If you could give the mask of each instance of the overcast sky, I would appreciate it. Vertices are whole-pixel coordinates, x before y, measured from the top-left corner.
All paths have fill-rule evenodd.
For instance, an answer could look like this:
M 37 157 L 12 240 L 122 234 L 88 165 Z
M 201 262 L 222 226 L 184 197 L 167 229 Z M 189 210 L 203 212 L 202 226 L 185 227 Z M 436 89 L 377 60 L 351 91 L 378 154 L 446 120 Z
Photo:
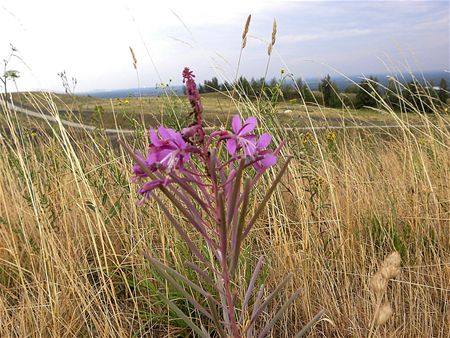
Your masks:
M 8 56 L 10 42 L 14 45 L 26 65 L 16 58 L 11 61 L 10 67 L 21 71 L 21 77 L 18 81 L 19 90 L 45 89 L 62 91 L 62 84 L 57 74 L 63 70 L 78 80 L 77 91 L 138 87 L 129 49 L 131 45 L 136 53 L 141 86 L 154 87 L 159 81 L 181 84 L 181 72 L 184 66 L 190 66 L 202 81 L 213 76 L 229 80 L 234 79 L 240 49 L 242 30 L 248 14 L 252 14 L 248 43 L 242 58 L 240 74 L 250 77 L 264 76 L 267 60 L 267 45 L 271 36 L 273 17 L 277 18 L 278 28 L 277 39 L 269 69 L 269 77 L 277 75 L 283 67 L 297 76 L 319 77 L 327 73 L 335 74 L 335 70 L 348 75 L 381 73 L 389 70 L 449 70 L 449 1 L 444 1 L 252 1 L 192 1 L 111 0 L 107 1 L 0 0 L 0 60 Z

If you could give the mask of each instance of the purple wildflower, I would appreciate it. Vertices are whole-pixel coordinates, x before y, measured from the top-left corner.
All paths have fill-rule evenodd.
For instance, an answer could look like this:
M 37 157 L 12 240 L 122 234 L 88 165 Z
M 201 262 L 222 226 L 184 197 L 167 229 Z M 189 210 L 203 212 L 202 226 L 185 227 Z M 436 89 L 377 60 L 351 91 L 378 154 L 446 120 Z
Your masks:
M 229 135 L 227 141 L 226 148 L 230 155 L 234 155 L 239 148 L 243 148 L 245 156 L 253 156 L 256 151 L 256 135 L 251 132 L 256 128 L 257 122 L 256 117 L 251 117 L 247 118 L 243 125 L 239 115 L 235 115 L 232 120 L 232 126 L 233 134 Z
M 183 171 L 185 163 L 190 160 L 189 146 L 180 134 L 172 129 L 160 126 L 158 129 L 159 138 L 154 130 L 150 128 L 149 137 L 151 143 L 149 149 L 148 161 L 149 165 L 155 165 L 163 169 L 168 172 L 172 171 L 176 168 Z
M 256 170 L 260 171 L 271 166 L 275 165 L 277 161 L 277 157 L 273 154 L 272 150 L 266 149 L 269 144 L 270 144 L 271 140 L 271 135 L 264 133 L 258 140 L 256 144 L 256 150 L 258 157 L 262 158 L 253 164 Z

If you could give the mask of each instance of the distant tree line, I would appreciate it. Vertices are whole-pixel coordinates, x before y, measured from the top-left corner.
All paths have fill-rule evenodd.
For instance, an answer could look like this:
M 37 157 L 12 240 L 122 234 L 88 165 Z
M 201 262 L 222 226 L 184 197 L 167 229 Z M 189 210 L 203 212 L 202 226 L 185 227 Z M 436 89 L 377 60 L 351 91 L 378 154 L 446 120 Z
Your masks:
M 312 89 L 301 78 L 295 79 L 284 77 L 280 79 L 273 78 L 267 81 L 263 78 L 249 80 L 241 75 L 234 83 L 225 82 L 220 83 L 216 76 L 199 86 L 200 93 L 219 92 L 228 92 L 235 88 L 241 93 L 251 98 L 265 96 L 273 97 L 276 92 L 278 100 L 291 100 L 296 99 L 302 102 L 311 103 L 317 103 L 327 107 L 339 108 L 346 107 L 359 109 L 367 107 L 376 108 L 383 102 L 395 110 L 410 111 L 415 109 L 426 112 L 431 112 L 436 105 L 446 104 L 449 97 L 448 85 L 443 77 L 437 87 L 431 82 L 421 83 L 415 79 L 406 84 L 392 77 L 388 79 L 387 85 L 382 85 L 376 77 L 370 76 L 362 80 L 358 83 L 354 83 L 341 90 L 331 76 L 327 74 L 320 82 L 316 89 Z

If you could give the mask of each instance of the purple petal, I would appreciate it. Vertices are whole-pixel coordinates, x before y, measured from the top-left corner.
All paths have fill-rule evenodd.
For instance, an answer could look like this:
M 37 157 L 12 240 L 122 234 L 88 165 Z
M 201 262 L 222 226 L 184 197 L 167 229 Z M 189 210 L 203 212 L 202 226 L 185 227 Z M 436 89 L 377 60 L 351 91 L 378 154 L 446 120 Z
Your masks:
M 149 132 L 149 138 L 152 144 L 156 146 L 160 146 L 161 144 L 159 139 L 158 138 L 154 129 L 150 129 Z
M 153 190 L 159 186 L 162 185 L 163 182 L 162 181 L 158 179 L 158 180 L 151 181 L 144 183 L 138 192 L 141 194 L 144 194 L 149 192 Z
M 141 168 L 138 164 L 134 164 L 133 167 L 133 171 L 136 176 L 131 179 L 135 180 L 135 178 L 140 177 L 144 177 L 148 176 L 146 174 Z
M 259 139 L 257 142 L 257 149 L 261 149 L 259 150 L 266 148 L 270 143 L 272 138 L 270 134 L 264 133 Z
M 144 172 L 141 167 L 138 163 L 134 163 L 136 164 L 133 164 L 133 171 L 136 176 L 143 177 L 147 176 L 145 172 Z M 140 162 L 145 164 L 146 166 L 147 164 L 147 163 L 145 159 L 139 154 L 136 154 L 136 155 L 140 160 Z
M 232 121 L 232 129 L 235 134 L 239 133 L 239 132 L 242 127 L 241 119 L 239 115 L 234 115 Z
M 151 165 L 155 163 L 159 160 L 158 156 L 159 152 L 153 151 L 149 151 L 147 161 L 149 165 Z
M 254 130 L 257 124 L 257 119 L 254 117 L 250 117 L 245 120 L 244 125 L 241 129 L 238 134 L 240 135 L 244 135 Z
M 175 133 L 174 137 L 174 141 L 177 146 L 181 149 L 185 149 L 186 147 L 186 143 L 183 138 L 181 134 L 179 133 Z
M 242 138 L 241 140 L 241 144 L 243 145 L 245 155 L 248 156 L 253 156 L 256 152 L 256 146 L 255 142 L 252 141 L 248 141 Z
M 168 140 L 174 139 L 176 137 L 176 133 L 173 129 L 162 127 L 164 126 L 160 126 L 158 129 L 158 131 L 162 138 Z
M 234 155 L 236 152 L 237 145 L 235 140 L 233 139 L 228 139 L 226 144 L 226 148 L 229 153 L 229 154 Z
M 256 138 L 257 138 L 255 134 L 247 134 L 239 137 L 242 139 L 247 140 L 251 142 L 256 145 Z
M 262 166 L 266 168 L 275 165 L 277 162 L 277 157 L 275 155 L 271 154 L 267 154 L 260 162 L 261 162 Z

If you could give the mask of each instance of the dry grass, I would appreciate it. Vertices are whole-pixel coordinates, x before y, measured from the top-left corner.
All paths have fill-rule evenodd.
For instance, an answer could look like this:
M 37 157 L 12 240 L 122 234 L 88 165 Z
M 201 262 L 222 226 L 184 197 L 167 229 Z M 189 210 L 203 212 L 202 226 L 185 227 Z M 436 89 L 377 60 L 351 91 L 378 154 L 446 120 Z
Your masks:
M 288 139 L 283 156 L 290 154 L 294 156 L 289 172 L 273 197 L 262 219 L 253 231 L 241 258 L 240 278 L 249 278 L 249 271 L 260 253 L 267 257 L 265 276 L 269 291 L 289 272 L 294 272 L 294 288 L 302 287 L 301 296 L 272 333 L 274 337 L 289 337 L 321 309 L 326 309 L 326 319 L 318 322 L 310 337 L 366 337 L 371 323 L 375 298 L 369 287 L 370 278 L 378 269 L 378 265 L 389 252 L 398 251 L 402 258 L 401 274 L 390 285 L 390 300 L 394 313 L 377 333 L 384 337 L 448 337 L 449 327 L 450 257 L 449 249 L 450 203 L 450 138 L 447 120 L 415 116 L 429 126 L 421 129 L 409 128 L 407 122 L 399 131 L 345 131 L 334 133 L 288 134 L 279 131 L 276 139 Z M 30 135 L 21 132 L 18 117 L 1 103 L 6 114 L 2 117 L 13 133 L 1 140 L 0 148 L 0 336 L 93 337 L 188 336 L 190 331 L 163 304 L 157 294 L 156 288 L 176 300 L 179 306 L 189 309 L 186 303 L 155 274 L 138 251 L 147 250 L 193 278 L 198 278 L 182 266 L 191 256 L 153 201 L 142 207 L 136 207 L 136 185 L 129 184 L 131 161 L 108 137 L 63 128 L 60 124 L 46 126 L 46 132 Z M 254 103 L 243 100 L 235 105 L 257 115 L 261 113 Z M 273 170 L 255 191 L 254 204 L 277 170 Z M 278 122 L 260 114 L 265 130 Z M 138 148 L 144 149 L 144 136 L 129 140 Z M 290 297 L 289 289 L 282 297 Z

